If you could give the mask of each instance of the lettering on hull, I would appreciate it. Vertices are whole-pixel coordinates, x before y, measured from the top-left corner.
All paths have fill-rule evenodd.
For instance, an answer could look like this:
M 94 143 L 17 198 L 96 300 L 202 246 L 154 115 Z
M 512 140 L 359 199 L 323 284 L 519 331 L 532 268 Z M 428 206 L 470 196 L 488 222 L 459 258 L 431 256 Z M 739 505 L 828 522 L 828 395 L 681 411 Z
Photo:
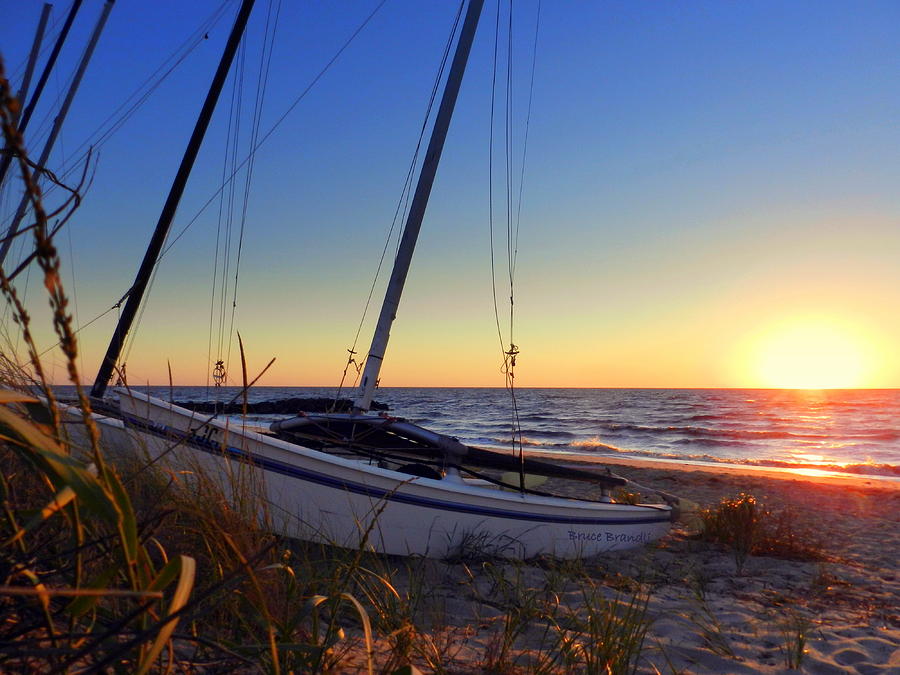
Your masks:
M 567 534 L 569 538 L 573 543 L 580 542 L 602 542 L 612 544 L 646 544 L 653 540 L 654 538 L 651 532 L 643 531 L 635 534 L 623 533 L 615 533 L 601 530 L 588 532 L 582 531 L 568 530 Z

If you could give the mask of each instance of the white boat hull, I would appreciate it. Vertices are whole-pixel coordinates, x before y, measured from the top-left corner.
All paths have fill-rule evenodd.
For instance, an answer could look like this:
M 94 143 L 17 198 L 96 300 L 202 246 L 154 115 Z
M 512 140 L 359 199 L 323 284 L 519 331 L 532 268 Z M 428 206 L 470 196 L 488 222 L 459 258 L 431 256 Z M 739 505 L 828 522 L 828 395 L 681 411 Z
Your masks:
M 246 480 L 248 467 L 266 502 L 267 523 L 277 534 L 353 548 L 361 545 L 387 554 L 444 557 L 478 551 L 510 557 L 526 558 L 542 554 L 574 558 L 645 545 L 668 533 L 671 511 L 664 506 L 611 504 L 529 495 L 466 484 L 461 480 L 421 478 L 310 449 L 194 412 L 136 392 L 119 391 L 120 405 L 127 431 L 136 432 L 151 457 L 161 457 L 172 469 L 201 469 L 228 489 L 237 474 Z M 122 430 L 111 417 L 99 420 L 104 435 L 121 442 Z

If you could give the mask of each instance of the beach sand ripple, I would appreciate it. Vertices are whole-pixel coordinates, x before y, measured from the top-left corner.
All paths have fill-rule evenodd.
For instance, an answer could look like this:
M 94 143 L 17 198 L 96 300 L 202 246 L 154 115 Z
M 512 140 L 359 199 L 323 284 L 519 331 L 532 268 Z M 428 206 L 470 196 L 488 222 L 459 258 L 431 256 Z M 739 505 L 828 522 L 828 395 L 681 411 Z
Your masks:
M 518 562 L 470 559 L 462 561 L 398 561 L 392 580 L 400 588 L 411 586 L 428 590 L 418 598 L 420 630 L 440 648 L 437 658 L 446 673 L 530 672 L 553 655 L 554 640 L 562 629 L 575 637 L 590 604 L 601 607 L 603 600 L 629 600 L 635 593 L 648 592 L 647 615 L 650 623 L 638 663 L 638 673 L 834 673 L 883 674 L 900 672 L 900 587 L 896 565 L 900 552 L 900 486 L 855 480 L 792 477 L 783 473 L 762 474 L 622 463 L 613 470 L 641 484 L 672 492 L 707 506 L 749 492 L 775 512 L 790 511 L 793 530 L 814 541 L 820 552 L 816 559 L 794 560 L 751 554 L 739 574 L 734 555 L 725 546 L 700 539 L 690 527 L 678 525 L 669 536 L 646 548 L 598 556 L 577 564 L 548 560 Z M 585 486 L 553 481 L 547 487 L 582 496 Z M 423 672 L 434 670 L 418 659 Z M 378 649 L 383 656 L 388 646 L 381 642 Z

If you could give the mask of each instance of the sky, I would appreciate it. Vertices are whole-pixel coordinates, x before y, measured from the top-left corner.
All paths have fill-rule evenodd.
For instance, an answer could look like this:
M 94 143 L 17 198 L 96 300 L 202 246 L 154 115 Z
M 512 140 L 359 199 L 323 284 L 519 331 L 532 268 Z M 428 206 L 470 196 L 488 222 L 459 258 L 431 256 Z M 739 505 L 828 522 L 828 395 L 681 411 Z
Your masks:
M 502 4 L 492 173 L 489 160 L 491 99 L 497 3 L 487 0 L 381 375 L 382 386 L 504 386 L 492 297 L 489 186 L 493 177 L 495 267 L 503 343 L 509 343 L 504 126 L 507 69 L 512 77 L 513 204 L 523 175 L 514 282 L 517 387 L 900 387 L 900 90 L 898 86 L 900 4 L 893 2 L 542 2 L 514 1 L 511 67 L 506 64 L 508 1 Z M 247 203 L 234 320 L 228 295 L 223 313 L 212 276 L 220 283 L 229 206 L 214 198 L 228 161 L 229 120 L 239 119 L 238 160 L 248 153 L 263 32 L 278 6 L 258 0 L 246 36 L 242 78 L 228 81 L 175 220 L 175 235 L 192 223 L 163 258 L 127 355 L 129 382 L 175 383 L 205 384 L 217 359 L 227 360 L 230 382 L 241 381 L 236 332 L 242 336 L 251 379 L 275 358 L 260 385 L 333 385 L 341 377 L 414 152 L 431 90 L 459 4 L 447 1 L 282 2 L 260 122 L 261 134 L 284 118 L 257 151 Z M 57 240 L 79 332 L 81 377 L 91 382 L 115 324 L 114 303 L 129 289 L 174 175 L 237 10 L 237 2 L 120 2 L 114 6 L 49 165 L 60 174 L 75 165 L 79 145 L 96 143 L 84 202 Z M 100 0 L 86 0 L 25 139 L 31 155 L 38 156 L 55 109 L 102 7 Z M 39 16 L 40 1 L 8 3 L 0 30 L 0 53 L 16 90 Z M 97 145 L 96 132 L 187 38 L 218 11 L 219 20 L 117 131 Z M 36 269 L 20 284 L 47 367 L 60 383 L 65 378 Z M 228 262 L 234 262 L 243 210 L 244 173 L 237 175 Z M 365 354 L 387 275 L 383 270 L 355 350 Z M 3 224 L 15 209 L 21 189 L 8 181 L 0 197 Z M 290 108 L 375 8 L 373 17 L 295 107 Z M 6 352 L 23 349 L 5 310 Z M 69 6 L 60 1 L 51 14 L 52 39 Z

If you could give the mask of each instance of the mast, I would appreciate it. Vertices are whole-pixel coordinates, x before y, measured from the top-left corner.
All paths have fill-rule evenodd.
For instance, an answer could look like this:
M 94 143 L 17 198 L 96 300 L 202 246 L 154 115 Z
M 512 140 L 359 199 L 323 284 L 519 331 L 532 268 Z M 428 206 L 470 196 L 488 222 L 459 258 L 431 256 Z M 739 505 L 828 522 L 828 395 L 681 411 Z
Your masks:
M 115 0 L 107 0 L 102 10 L 63 103 L 55 119 L 49 136 L 37 164 L 35 175 L 38 179 L 41 170 L 46 166 L 51 152 L 61 130 L 78 88 L 92 56 Z M 22 199 L 0 247 L 0 267 L 3 264 L 18 231 L 19 226 L 26 213 L 31 197 L 26 193 Z M 25 112 L 20 129 L 23 132 L 28 121 L 33 105 L 29 105 Z
M 241 6 L 199 116 L 147 250 L 133 284 L 127 294 L 128 298 L 115 330 L 91 391 L 91 397 L 102 398 L 123 347 L 125 339 L 132 325 L 154 268 L 166 238 L 198 152 L 248 20 L 255 0 L 242 0 Z
M 20 104 L 24 105 L 36 63 L 38 57 L 46 26 L 52 6 L 50 3 L 44 3 L 34 39 L 27 63 L 21 87 L 17 93 L 16 97 Z M 18 122 L 19 116 L 14 117 L 14 122 Z M 0 183 L 2 183 L 2 176 L 0 176 Z
M 50 74 L 68 34 L 83 0 L 75 0 L 72 5 L 62 28 L 58 36 L 48 60 L 45 65 L 36 87 L 35 92 L 25 108 L 18 125 L 19 132 L 24 135 L 32 114 L 47 82 Z M 6 155 L 0 161 L 0 184 L 1 186 L 13 159 L 12 155 Z M 24 100 L 19 102 L 24 104 Z
M 354 403 L 354 411 L 367 411 L 371 403 L 389 338 L 391 325 L 395 318 L 439 162 L 484 0 L 470 0 L 427 150 L 394 264 L 366 362 L 357 399 Z

